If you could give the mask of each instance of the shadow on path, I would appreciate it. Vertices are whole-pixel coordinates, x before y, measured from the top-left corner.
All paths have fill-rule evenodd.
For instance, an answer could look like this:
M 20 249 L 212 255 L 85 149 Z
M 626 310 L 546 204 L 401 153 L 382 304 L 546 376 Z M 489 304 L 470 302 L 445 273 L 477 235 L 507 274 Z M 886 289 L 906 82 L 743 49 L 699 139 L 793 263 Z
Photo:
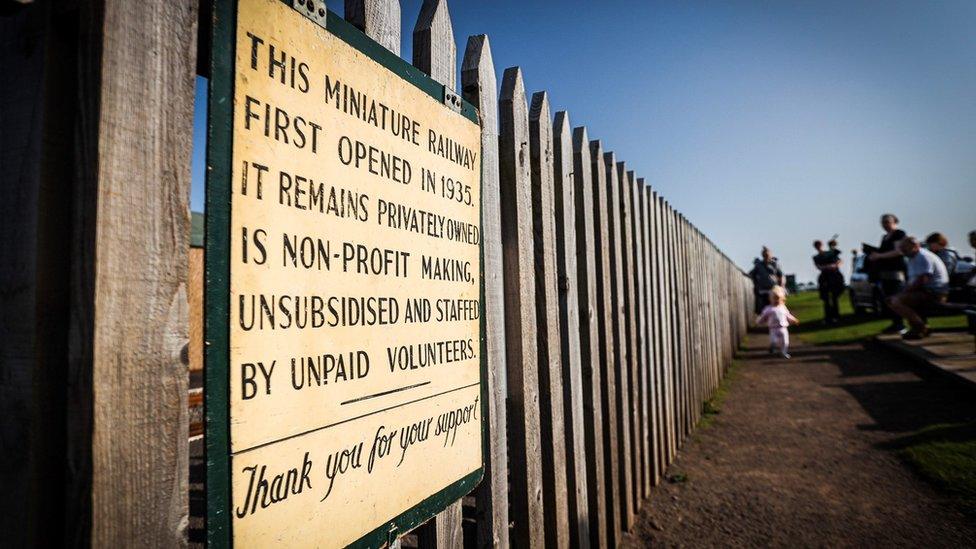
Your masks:
M 792 361 L 767 355 L 765 337 L 752 335 L 740 355 L 736 378 L 712 426 L 696 432 L 669 469 L 669 476 L 688 480 L 659 485 L 645 504 L 634 531 L 626 536 L 624 546 L 827 546 L 841 545 L 955 547 L 976 545 L 976 524 L 902 463 L 893 450 L 905 444 L 906 436 L 931 425 L 965 422 L 976 418 L 976 398 L 947 378 L 914 370 L 911 361 L 869 342 L 795 347 Z

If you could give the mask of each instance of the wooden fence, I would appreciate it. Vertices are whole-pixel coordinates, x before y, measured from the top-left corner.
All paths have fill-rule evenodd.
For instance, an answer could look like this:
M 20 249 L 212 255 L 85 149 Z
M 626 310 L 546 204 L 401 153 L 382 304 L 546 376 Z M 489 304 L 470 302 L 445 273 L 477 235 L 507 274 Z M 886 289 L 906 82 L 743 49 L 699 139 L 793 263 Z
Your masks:
M 4 317 L 24 319 L 24 325 L 4 324 L 4 476 L 11 494 L 0 515 L 13 545 L 184 546 L 188 521 L 187 363 L 199 354 L 199 341 L 188 349 L 188 267 L 198 267 L 199 258 L 189 255 L 188 197 L 193 91 L 198 14 L 207 30 L 207 6 L 191 0 L 159 3 L 143 11 L 112 0 L 85 0 L 54 8 L 46 1 L 14 10 L 0 21 L 10 71 L 23 87 L 0 89 L 0 108 L 45 115 L 11 119 L 4 180 L 19 190 L 3 203 L 3 235 L 18 244 L 3 251 Z M 504 70 L 500 96 L 487 35 L 468 37 L 458 80 L 456 44 L 446 0 L 425 0 L 413 32 L 413 64 L 476 105 L 482 120 L 483 260 L 490 446 L 484 480 L 472 496 L 455 503 L 416 533 L 420 547 L 611 547 L 618 542 L 700 418 L 702 406 L 720 382 L 747 327 L 751 295 L 747 278 L 710 240 L 583 126 L 573 127 L 568 112 L 551 113 L 548 92 L 526 93 L 520 67 Z M 398 0 L 345 0 L 345 18 L 379 43 L 399 55 L 401 14 Z M 24 454 L 7 451 L 20 443 Z

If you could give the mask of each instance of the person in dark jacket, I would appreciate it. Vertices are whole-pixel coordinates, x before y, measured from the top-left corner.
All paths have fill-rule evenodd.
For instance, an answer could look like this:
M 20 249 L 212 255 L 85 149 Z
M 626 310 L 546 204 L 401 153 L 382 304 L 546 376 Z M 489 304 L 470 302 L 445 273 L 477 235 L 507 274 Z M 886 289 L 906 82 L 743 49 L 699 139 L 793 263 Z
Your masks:
M 762 310 L 769 302 L 769 294 L 774 286 L 785 286 L 785 278 L 782 271 L 779 267 L 777 259 L 773 256 L 769 248 L 764 246 L 762 249 L 762 259 L 757 258 L 754 262 L 754 266 L 749 274 L 753 282 L 754 287 L 755 307 L 755 314 L 760 314 Z
M 842 262 L 841 253 L 837 246 L 836 240 L 829 241 L 829 250 L 824 250 L 822 241 L 818 240 L 813 243 L 817 253 L 813 258 L 815 266 L 820 272 L 818 279 L 818 288 L 820 297 L 824 305 L 824 322 L 829 325 L 837 323 L 840 319 L 839 300 L 845 286 L 843 275 L 840 270 Z
M 879 284 L 885 306 L 884 314 L 891 319 L 891 325 L 884 329 L 884 333 L 899 333 L 905 329 L 903 319 L 887 305 L 888 299 L 900 293 L 905 284 L 906 272 L 906 263 L 896 244 L 905 238 L 907 234 L 898 227 L 899 221 L 895 214 L 887 213 L 881 216 L 881 224 L 885 232 L 877 252 L 872 253 L 869 258 L 878 274 Z

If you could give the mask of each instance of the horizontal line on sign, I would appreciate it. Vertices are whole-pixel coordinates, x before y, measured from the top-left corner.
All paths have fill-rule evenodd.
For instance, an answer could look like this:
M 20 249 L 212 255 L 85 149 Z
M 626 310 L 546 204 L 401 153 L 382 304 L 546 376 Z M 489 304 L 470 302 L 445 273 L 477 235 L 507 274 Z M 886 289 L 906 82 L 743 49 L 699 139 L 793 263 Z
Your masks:
M 344 405 L 359 402 L 366 400 L 400 392 L 407 390 L 424 386 L 430 384 L 430 380 L 425 382 L 414 384 L 369 395 L 341 402 L 340 405 Z
M 446 390 L 441 392 L 398 404 L 350 418 L 334 423 L 318 427 L 275 440 L 260 444 L 234 452 L 230 455 L 235 456 L 274 444 L 310 434 L 315 432 L 333 427 L 380 413 L 439 396 L 453 392 L 480 385 L 480 381 L 470 384 Z

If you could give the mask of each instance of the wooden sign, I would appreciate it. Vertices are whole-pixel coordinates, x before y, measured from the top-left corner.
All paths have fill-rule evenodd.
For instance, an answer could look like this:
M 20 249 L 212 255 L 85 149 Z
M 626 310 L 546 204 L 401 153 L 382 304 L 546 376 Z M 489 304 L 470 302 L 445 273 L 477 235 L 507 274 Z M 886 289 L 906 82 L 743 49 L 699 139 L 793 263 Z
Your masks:
M 216 3 L 212 61 L 207 202 L 206 362 L 208 539 L 213 546 L 379 546 L 408 531 L 472 489 L 482 477 L 484 419 L 480 197 L 481 139 L 475 109 L 323 8 L 325 4 L 271 0 L 223 0 Z

